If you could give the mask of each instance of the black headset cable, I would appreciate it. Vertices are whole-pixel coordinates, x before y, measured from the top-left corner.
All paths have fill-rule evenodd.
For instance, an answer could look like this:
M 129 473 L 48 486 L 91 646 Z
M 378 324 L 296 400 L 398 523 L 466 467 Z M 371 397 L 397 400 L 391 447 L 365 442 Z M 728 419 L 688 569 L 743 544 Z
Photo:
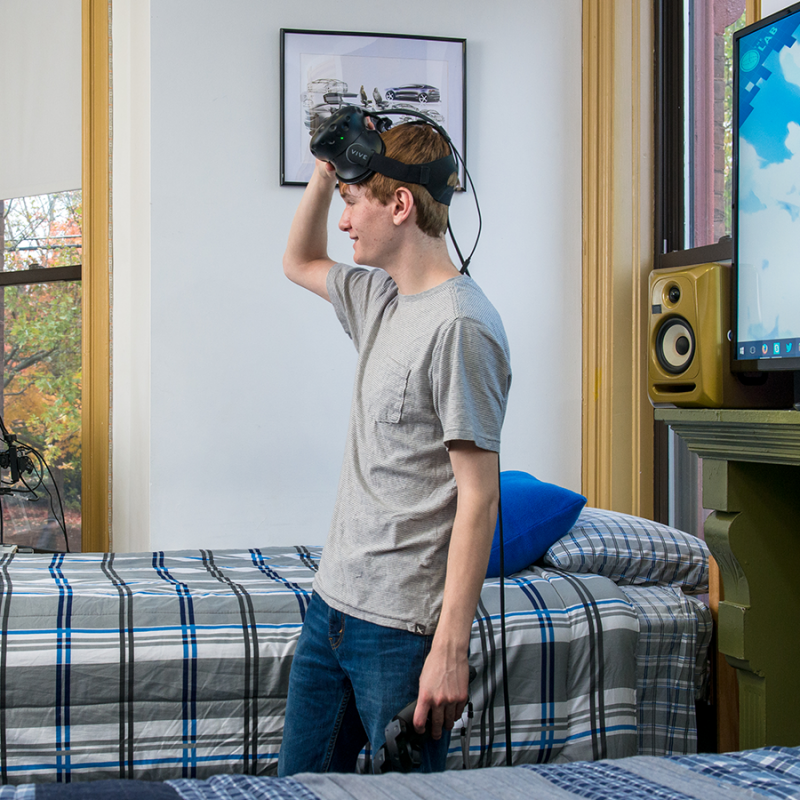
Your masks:
M 510 706 L 508 679 L 506 632 L 505 597 L 504 571 L 505 573 L 502 502 L 501 475 L 498 453 L 498 508 L 499 542 L 500 597 L 501 658 L 503 685 L 504 718 L 505 738 L 506 766 L 512 766 L 512 752 Z

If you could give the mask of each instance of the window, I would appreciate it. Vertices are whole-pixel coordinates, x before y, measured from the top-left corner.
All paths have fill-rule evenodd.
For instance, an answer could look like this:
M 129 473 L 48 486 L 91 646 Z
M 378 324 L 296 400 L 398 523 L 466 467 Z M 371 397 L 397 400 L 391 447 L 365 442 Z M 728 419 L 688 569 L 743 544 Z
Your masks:
M 709 257 L 708 251 L 700 251 L 686 259 L 668 258 L 672 253 L 724 243 L 719 252 L 730 257 L 730 246 L 726 239 L 731 233 L 732 95 L 732 33 L 744 25 L 746 0 L 656 0 L 658 63 L 658 113 L 657 136 L 658 166 L 656 264 L 662 267 L 701 262 Z
M 19 454 L 29 460 L 13 465 L 0 461 L 0 499 L 2 506 L 3 542 L 52 550 L 81 550 L 81 308 L 82 198 L 80 191 L 0 201 L 3 266 L 0 276 L 0 339 L 3 353 L 3 380 L 0 392 L 0 412 L 6 431 L 21 445 Z M 10 459 L 9 440 L 0 445 L 0 458 Z
M 657 64 L 656 107 L 656 203 L 655 268 L 677 267 L 731 259 L 732 87 L 732 32 L 745 25 L 747 0 L 655 0 Z M 702 536 L 704 515 L 701 499 L 701 460 L 661 423 L 656 423 L 655 440 L 656 518 Z

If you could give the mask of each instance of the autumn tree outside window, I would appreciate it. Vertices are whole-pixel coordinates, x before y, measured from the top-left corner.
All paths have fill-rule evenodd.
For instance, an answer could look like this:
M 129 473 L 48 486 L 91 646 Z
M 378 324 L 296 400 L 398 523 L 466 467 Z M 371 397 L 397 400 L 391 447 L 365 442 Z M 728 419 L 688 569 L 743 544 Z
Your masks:
M 7 429 L 19 439 L 41 453 L 49 466 L 63 504 L 70 550 L 81 550 L 81 309 L 82 197 L 80 190 L 41 196 L 0 200 L 3 264 L 0 273 L 0 342 L 3 354 L 3 380 L 0 389 L 0 413 Z M 39 490 L 34 503 L 24 494 L 1 495 L 5 542 L 63 551 L 65 545 L 46 491 Z M 48 477 L 46 485 L 53 493 L 54 488 Z

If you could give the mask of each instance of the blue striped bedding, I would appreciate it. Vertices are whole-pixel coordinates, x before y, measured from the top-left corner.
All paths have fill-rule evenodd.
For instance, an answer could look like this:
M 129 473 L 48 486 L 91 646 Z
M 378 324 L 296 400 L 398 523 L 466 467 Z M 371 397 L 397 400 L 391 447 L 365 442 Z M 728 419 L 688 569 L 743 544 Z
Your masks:
M 158 780 L 206 778 L 220 772 L 264 776 L 274 771 L 280 743 L 288 673 L 320 552 L 319 548 L 298 547 L 132 554 L 4 555 L 0 559 L 0 777 L 2 784 L 62 783 L 109 778 Z M 573 575 L 554 569 L 533 568 L 505 581 L 512 740 L 515 764 L 598 759 L 644 753 L 688 753 L 695 749 L 694 710 L 698 657 L 702 660 L 710 633 L 710 618 L 676 589 L 621 587 L 598 575 Z M 486 580 L 473 628 L 470 660 L 479 673 L 472 687 L 472 717 L 465 716 L 454 731 L 448 765 L 454 769 L 503 764 L 505 748 L 499 643 L 499 584 Z
M 285 779 L 244 775 L 219 775 L 206 780 L 176 779 L 161 783 L 104 780 L 81 784 L 58 783 L 0 787 L 0 800 L 113 800 L 120 797 L 129 800 L 476 800 L 507 800 L 523 798 L 542 800 L 688 800 L 793 800 L 800 798 L 800 748 L 770 747 L 739 753 L 658 758 L 639 756 L 610 761 L 584 762 L 449 772 L 432 775 L 300 775 Z

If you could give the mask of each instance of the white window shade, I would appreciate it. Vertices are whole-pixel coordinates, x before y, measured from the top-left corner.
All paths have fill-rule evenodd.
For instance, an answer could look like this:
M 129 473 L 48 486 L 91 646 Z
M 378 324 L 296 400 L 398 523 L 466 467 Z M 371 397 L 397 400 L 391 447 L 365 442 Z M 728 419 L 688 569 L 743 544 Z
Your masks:
M 787 2 L 787 0 L 762 0 L 761 7 L 761 17 L 762 19 L 791 5 L 791 2 Z
M 2 61 L 0 72 L 0 199 L 45 194 L 81 188 L 81 0 L 0 0 L 0 54 Z

